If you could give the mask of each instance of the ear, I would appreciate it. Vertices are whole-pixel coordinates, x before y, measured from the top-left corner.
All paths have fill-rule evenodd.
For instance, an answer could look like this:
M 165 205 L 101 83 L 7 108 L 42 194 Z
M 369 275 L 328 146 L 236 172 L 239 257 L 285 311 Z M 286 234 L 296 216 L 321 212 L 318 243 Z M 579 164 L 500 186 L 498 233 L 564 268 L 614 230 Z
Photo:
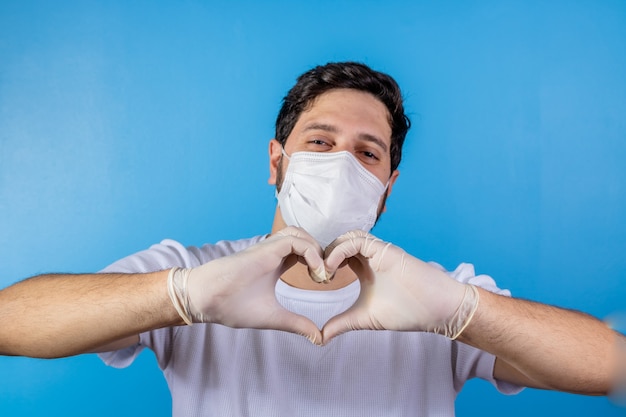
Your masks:
M 268 184 L 275 185 L 276 183 L 278 167 L 278 164 L 282 156 L 282 146 L 276 139 L 272 139 L 269 143 L 269 162 L 270 176 L 268 180 Z
M 386 191 L 386 195 L 385 202 L 391 193 L 392 189 L 392 188 L 400 173 L 397 169 L 392 172 L 392 173 L 389 179 L 389 183 Z M 386 202 L 382 209 L 382 213 L 386 211 Z

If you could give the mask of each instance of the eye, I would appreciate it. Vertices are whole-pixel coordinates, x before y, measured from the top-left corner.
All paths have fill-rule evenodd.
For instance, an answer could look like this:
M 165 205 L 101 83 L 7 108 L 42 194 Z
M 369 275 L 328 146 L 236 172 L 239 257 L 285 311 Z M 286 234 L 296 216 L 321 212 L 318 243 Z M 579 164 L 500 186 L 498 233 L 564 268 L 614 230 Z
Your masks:
M 373 153 L 368 151 L 364 151 L 363 154 L 366 158 L 371 159 L 379 160 L 379 158 Z
M 358 152 L 358 156 L 360 160 L 364 163 L 369 164 L 376 164 L 380 162 L 380 157 L 378 153 L 371 150 L 362 150 Z
M 324 150 L 328 149 L 332 146 L 331 145 L 327 139 L 318 137 L 310 138 L 307 142 L 308 147 L 314 150 Z

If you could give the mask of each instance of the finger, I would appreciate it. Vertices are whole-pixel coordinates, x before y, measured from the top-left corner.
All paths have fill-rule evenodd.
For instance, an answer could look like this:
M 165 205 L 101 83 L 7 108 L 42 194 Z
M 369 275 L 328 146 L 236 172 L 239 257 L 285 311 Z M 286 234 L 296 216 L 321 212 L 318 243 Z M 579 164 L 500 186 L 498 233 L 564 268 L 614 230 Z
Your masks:
M 328 273 L 333 273 L 348 260 L 359 255 L 369 258 L 375 254 L 377 246 L 383 241 L 363 231 L 357 230 L 343 235 L 335 241 L 336 243 L 331 249 L 325 252 L 325 263 Z
M 294 227 L 287 227 L 276 234 L 282 237 L 282 256 L 286 257 L 291 254 L 298 255 L 297 260 L 307 265 L 310 277 L 316 282 L 326 282 L 328 279 L 322 257 L 322 252 L 321 248 L 315 239 L 302 229 Z M 287 262 L 285 265 L 285 270 L 292 266 L 294 262 Z
M 337 238 L 327 246 L 324 252 L 325 257 L 332 252 L 334 248 L 347 241 L 355 238 L 362 237 L 371 236 L 369 233 L 362 230 L 353 230 L 345 233 Z
M 275 236 L 292 236 L 309 241 L 312 244 L 319 248 L 321 253 L 321 248 L 316 240 L 305 230 L 301 228 L 293 226 L 288 226 L 281 230 L 276 233 Z

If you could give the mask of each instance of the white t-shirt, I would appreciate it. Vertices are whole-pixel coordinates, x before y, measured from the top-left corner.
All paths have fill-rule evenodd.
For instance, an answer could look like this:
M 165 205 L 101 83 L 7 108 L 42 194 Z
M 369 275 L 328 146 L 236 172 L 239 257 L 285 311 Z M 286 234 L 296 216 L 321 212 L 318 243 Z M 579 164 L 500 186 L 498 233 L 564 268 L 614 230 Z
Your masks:
M 99 354 L 106 364 L 116 367 L 127 367 L 144 347 L 152 348 L 168 383 L 172 396 L 174 417 L 209 416 L 356 416 L 454 416 L 454 400 L 467 379 L 476 377 L 488 380 L 504 393 L 515 393 L 521 388 L 493 379 L 494 356 L 459 342 L 429 333 L 380 331 L 354 331 L 339 336 L 323 347 L 313 345 L 301 336 L 274 330 L 235 329 L 213 324 L 194 325 L 160 329 L 141 334 L 139 344 L 123 350 Z M 165 240 L 149 249 L 123 259 L 106 268 L 103 272 L 129 273 L 162 270 L 175 266 L 195 267 L 218 257 L 234 253 L 262 240 L 264 236 L 187 248 L 172 240 Z M 277 299 L 286 308 L 309 318 L 321 328 L 328 319 L 350 307 L 358 297 L 360 288 L 358 281 L 338 290 L 328 291 L 299 290 L 279 280 L 276 286 Z M 499 290 L 492 279 L 486 275 L 475 276 L 473 265 L 462 264 L 449 275 L 464 283 L 471 283 L 493 292 L 509 295 L 507 291 Z

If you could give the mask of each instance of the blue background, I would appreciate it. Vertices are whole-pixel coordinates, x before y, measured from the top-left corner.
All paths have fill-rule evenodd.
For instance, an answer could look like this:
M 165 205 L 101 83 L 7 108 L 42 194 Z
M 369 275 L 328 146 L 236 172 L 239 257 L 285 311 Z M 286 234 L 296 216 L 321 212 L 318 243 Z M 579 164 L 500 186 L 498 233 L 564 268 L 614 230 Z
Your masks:
M 407 139 L 401 175 L 375 233 L 423 259 L 437 261 L 449 268 L 468 261 L 518 296 L 586 311 L 600 318 L 624 310 L 626 261 L 626 9 L 625 1 L 423 1 L 213 2 L 98 1 L 0 1 L 0 288 L 40 272 L 91 272 L 167 237 L 193 245 L 269 232 L 275 204 L 273 187 L 268 186 L 267 147 L 280 101 L 298 74 L 321 62 L 356 59 L 395 76 L 403 88 L 414 126 Z M 0 357 L 0 416 L 169 416 L 170 394 L 150 351 L 126 371 L 107 368 L 93 355 L 51 361 Z M 514 397 L 502 396 L 484 381 L 471 381 L 458 398 L 458 416 L 618 416 L 626 413 L 606 399 L 530 390 Z

